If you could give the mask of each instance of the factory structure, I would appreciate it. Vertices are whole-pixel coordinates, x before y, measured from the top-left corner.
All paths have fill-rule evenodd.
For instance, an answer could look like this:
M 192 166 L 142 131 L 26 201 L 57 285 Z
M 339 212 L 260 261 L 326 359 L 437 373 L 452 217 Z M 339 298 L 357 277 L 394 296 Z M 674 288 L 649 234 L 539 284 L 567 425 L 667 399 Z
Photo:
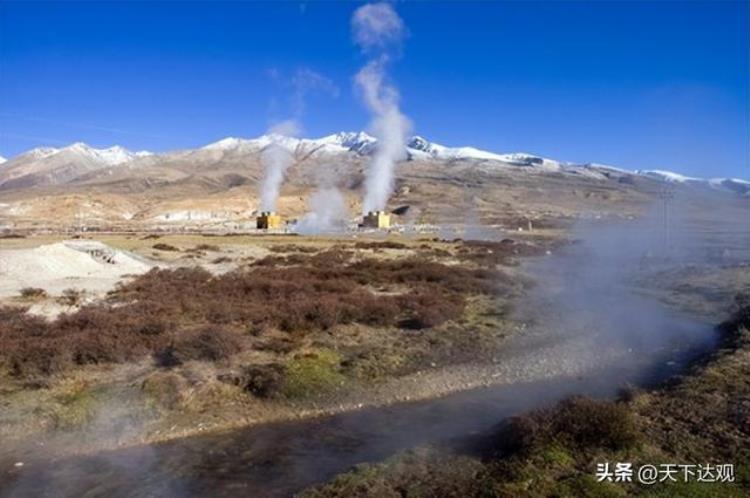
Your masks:
M 366 229 L 391 229 L 391 215 L 386 211 L 369 211 L 362 219 L 359 228 Z M 256 228 L 259 230 L 277 230 L 285 228 L 285 220 L 281 215 L 273 211 L 261 211 L 256 218 Z M 297 220 L 292 220 L 293 226 Z
M 256 220 L 257 229 L 277 229 L 282 228 L 283 221 L 281 216 L 276 213 L 272 211 L 262 211 Z
M 390 215 L 385 211 L 370 211 L 363 218 L 361 226 L 364 228 L 370 228 L 381 229 L 390 227 Z

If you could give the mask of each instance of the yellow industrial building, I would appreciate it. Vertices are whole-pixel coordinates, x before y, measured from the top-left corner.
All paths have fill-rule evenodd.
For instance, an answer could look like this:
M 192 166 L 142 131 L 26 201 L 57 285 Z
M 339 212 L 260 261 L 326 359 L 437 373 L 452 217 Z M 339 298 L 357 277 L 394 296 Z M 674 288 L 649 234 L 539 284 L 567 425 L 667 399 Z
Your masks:
M 282 217 L 274 212 L 270 211 L 263 211 L 257 218 L 257 229 L 276 229 L 282 227 Z
M 366 228 L 390 228 L 390 216 L 387 212 L 383 211 L 370 211 L 365 217 L 364 215 L 362 226 Z

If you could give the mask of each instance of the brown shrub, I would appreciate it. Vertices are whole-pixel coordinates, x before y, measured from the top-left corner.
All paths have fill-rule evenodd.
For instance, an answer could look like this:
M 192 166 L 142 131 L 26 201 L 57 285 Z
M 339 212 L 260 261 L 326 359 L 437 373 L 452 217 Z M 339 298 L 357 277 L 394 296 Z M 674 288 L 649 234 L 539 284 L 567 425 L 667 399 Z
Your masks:
M 44 289 L 31 287 L 26 287 L 20 290 L 20 294 L 23 298 L 28 299 L 36 299 L 46 297 L 47 293 Z
M 351 253 L 337 248 L 311 256 L 295 255 L 304 259 L 305 266 L 256 266 L 215 276 L 202 268 L 154 269 L 117 288 L 105 302 L 87 305 L 50 323 L 26 315 L 23 310 L 0 308 L 0 360 L 12 366 L 11 370 L 20 376 L 52 373 L 74 365 L 129 361 L 152 354 L 159 365 L 169 367 L 188 360 L 220 361 L 240 350 L 243 342 L 236 331 L 257 331 L 256 335 L 275 329 L 289 333 L 289 345 L 311 331 L 331 329 L 342 324 L 359 323 L 377 327 L 401 325 L 411 328 L 434 327 L 459 316 L 464 310 L 466 294 L 497 294 L 500 274 L 494 271 L 447 266 L 421 258 L 392 261 L 365 260 L 348 264 Z M 404 294 L 377 295 L 368 290 L 369 286 L 408 288 Z
M 284 379 L 284 370 L 283 366 L 275 364 L 269 364 L 265 365 L 256 365 L 244 366 L 239 374 L 233 378 L 233 383 L 241 387 L 245 390 L 260 398 L 272 398 L 278 396 L 283 387 Z
M 84 296 L 84 291 L 77 289 L 70 288 L 64 290 L 61 296 L 56 300 L 61 304 L 67 306 L 77 306 L 82 300 Z
M 277 244 L 269 247 L 269 251 L 276 253 L 288 253 L 293 252 L 300 253 L 315 253 L 319 251 L 313 247 L 302 246 L 293 244 Z
M 206 251 L 217 252 L 221 250 L 218 246 L 215 245 L 202 243 L 202 244 L 197 245 L 191 249 L 190 250 L 190 251 L 197 252 Z
M 216 361 L 225 359 L 238 352 L 242 349 L 242 342 L 240 337 L 235 333 L 225 328 L 214 326 L 215 327 L 205 328 L 199 331 L 180 334 L 174 342 L 172 346 L 174 354 L 180 362 L 191 360 Z
M 389 240 L 383 241 L 359 241 L 354 244 L 354 248 L 359 249 L 403 249 L 407 248 L 407 245 L 402 243 Z
M 423 292 L 408 295 L 403 297 L 404 305 L 409 311 L 409 316 L 400 322 L 400 326 L 404 328 L 416 330 L 435 327 L 460 316 L 463 311 L 465 304 L 464 299 L 459 296 L 435 292 L 428 293 Z
M 162 251 L 171 251 L 175 252 L 180 250 L 178 248 L 172 245 L 164 243 L 158 243 L 151 246 L 155 249 Z
M 533 412 L 512 417 L 502 422 L 492 429 L 489 435 L 478 442 L 480 456 L 491 459 L 501 457 L 508 454 L 527 453 L 537 444 L 542 430 L 541 419 L 538 413 Z
M 14 350 L 10 352 L 6 360 L 11 374 L 18 377 L 32 378 L 40 375 L 44 376 L 56 374 L 69 368 L 72 364 L 71 354 L 64 342 L 60 341 L 53 341 L 46 343 L 35 341 L 16 343 Z

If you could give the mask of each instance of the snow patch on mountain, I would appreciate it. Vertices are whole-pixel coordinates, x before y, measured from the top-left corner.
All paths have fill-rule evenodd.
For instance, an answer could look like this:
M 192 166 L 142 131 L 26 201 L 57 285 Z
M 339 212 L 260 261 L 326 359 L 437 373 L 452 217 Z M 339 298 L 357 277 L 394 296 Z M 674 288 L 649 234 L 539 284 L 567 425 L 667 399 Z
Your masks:
M 677 183 L 682 184 L 696 182 L 704 181 L 698 178 L 690 177 L 677 173 L 665 170 L 637 170 L 634 172 L 638 175 L 669 183 Z
M 712 187 L 717 189 L 728 190 L 744 195 L 750 195 L 750 181 L 734 178 L 715 178 L 708 180 L 708 184 Z
M 2 156 L 0 156 L 0 164 L 2 164 L 8 161 L 7 160 L 7 159 Z
M 114 146 L 104 149 L 97 149 L 81 142 L 77 142 L 59 151 L 60 152 L 66 151 L 81 155 L 110 166 L 113 166 L 127 162 L 137 157 L 144 157 L 152 154 L 147 151 L 132 152 L 120 146 Z
M 45 158 L 58 153 L 60 149 L 49 147 L 38 147 L 30 150 L 22 154 L 11 159 L 14 160 L 20 158 L 36 160 Z
M 239 148 L 250 144 L 254 141 L 235 137 L 228 137 L 202 147 L 203 150 L 230 150 Z
M 260 150 L 272 144 L 278 145 L 296 153 L 319 153 L 336 154 L 350 152 L 362 154 L 368 154 L 373 150 L 378 140 L 363 132 L 342 132 L 316 139 L 298 138 L 275 134 L 268 134 L 252 139 L 229 137 L 204 146 L 201 150 L 239 151 Z
M 407 141 L 407 149 L 412 153 L 416 152 L 425 154 L 430 157 L 437 159 L 445 159 L 449 160 L 464 159 L 494 160 L 499 161 L 505 161 L 504 155 L 497 154 L 481 150 L 471 147 L 449 147 L 431 142 L 419 136 L 414 136 Z

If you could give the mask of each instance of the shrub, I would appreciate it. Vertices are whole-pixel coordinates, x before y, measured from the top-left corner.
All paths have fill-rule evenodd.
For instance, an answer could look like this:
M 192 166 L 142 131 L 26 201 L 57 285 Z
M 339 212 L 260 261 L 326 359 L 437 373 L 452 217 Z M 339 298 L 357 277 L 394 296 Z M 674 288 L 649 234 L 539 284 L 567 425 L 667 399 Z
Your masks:
M 180 250 L 178 248 L 172 245 L 164 243 L 158 243 L 151 246 L 155 249 L 162 251 L 171 251 L 175 252 Z
M 206 251 L 216 252 L 220 251 L 220 249 L 217 245 L 207 244 L 203 243 L 198 245 L 191 249 L 191 251 L 197 251 L 195 252 Z
M 156 366 L 163 368 L 173 368 L 182 365 L 183 362 L 177 354 L 174 346 L 170 345 L 153 353 L 154 359 Z
M 25 377 L 29 378 L 41 375 L 46 376 L 59 373 L 69 368 L 72 363 L 71 353 L 64 343 L 55 341 L 46 344 L 35 341 L 20 342 L 9 354 L 8 362 L 11 374 L 18 377 Z
M 383 241 L 359 241 L 354 244 L 354 248 L 359 249 L 404 249 L 408 246 L 402 243 L 389 240 Z
M 276 253 L 288 253 L 292 252 L 303 253 L 315 253 L 319 250 L 313 247 L 303 246 L 292 244 L 276 244 L 269 247 L 269 251 Z
M 253 329 L 260 335 L 278 329 L 289 335 L 279 340 L 286 351 L 311 331 L 329 330 L 339 325 L 357 323 L 377 327 L 395 326 L 400 323 L 405 327 L 419 329 L 436 326 L 460 316 L 465 306 L 465 294 L 497 294 L 502 274 L 492 270 L 447 266 L 420 257 L 396 261 L 363 260 L 349 263 L 350 253 L 337 248 L 310 256 L 294 255 L 305 262 L 305 266 L 256 266 L 215 276 L 202 268 L 153 269 L 112 291 L 106 301 L 86 305 L 49 323 L 25 314 L 25 310 L 0 308 L 0 361 L 19 376 L 54 373 L 74 365 L 129 361 L 151 354 L 159 366 L 170 367 L 188 360 L 218 361 L 240 350 L 243 342 L 236 331 Z M 69 305 L 80 305 L 82 292 L 70 289 L 65 291 L 61 301 Z M 370 287 L 393 288 L 403 293 L 374 294 Z
M 542 448 L 549 448 L 558 445 L 565 447 L 574 447 L 580 450 L 600 448 L 616 451 L 629 448 L 637 444 L 639 437 L 633 415 L 626 405 L 608 401 L 596 400 L 581 396 L 575 396 L 562 401 L 553 408 L 533 411 L 526 414 L 510 418 L 500 424 L 478 443 L 477 450 L 484 458 L 496 458 L 504 455 L 517 453 L 528 454 Z
M 174 355 L 182 362 L 190 360 L 216 361 L 225 359 L 240 351 L 242 346 L 240 337 L 235 333 L 220 327 L 211 327 L 195 332 L 181 334 L 172 346 Z
M 564 441 L 583 448 L 604 448 L 612 450 L 619 450 L 634 446 L 638 440 L 638 434 L 632 414 L 625 405 L 606 401 L 596 400 L 584 397 L 572 397 L 562 402 L 553 413 L 551 427 L 552 433 Z
M 416 330 L 435 327 L 440 325 L 449 320 L 454 319 L 460 316 L 463 310 L 465 304 L 463 299 L 458 296 L 439 293 L 432 293 L 422 292 L 401 297 L 404 301 L 404 305 L 409 311 L 409 317 L 400 322 L 402 328 L 412 329 Z
M 26 287 L 20 290 L 20 294 L 23 298 L 28 299 L 36 299 L 48 296 L 44 289 L 31 287 Z
M 84 291 L 77 289 L 70 288 L 64 290 L 58 300 L 59 303 L 66 306 L 77 306 L 82 300 L 84 296 Z
M 727 333 L 733 333 L 742 328 L 750 331 L 750 305 L 743 305 L 735 312 L 732 315 L 728 320 L 719 325 L 720 330 Z M 738 297 L 737 302 L 741 301 Z
M 283 386 L 284 380 L 284 369 L 281 365 L 273 364 L 257 365 L 245 366 L 234 383 L 247 391 L 260 398 L 270 398 L 278 396 Z

